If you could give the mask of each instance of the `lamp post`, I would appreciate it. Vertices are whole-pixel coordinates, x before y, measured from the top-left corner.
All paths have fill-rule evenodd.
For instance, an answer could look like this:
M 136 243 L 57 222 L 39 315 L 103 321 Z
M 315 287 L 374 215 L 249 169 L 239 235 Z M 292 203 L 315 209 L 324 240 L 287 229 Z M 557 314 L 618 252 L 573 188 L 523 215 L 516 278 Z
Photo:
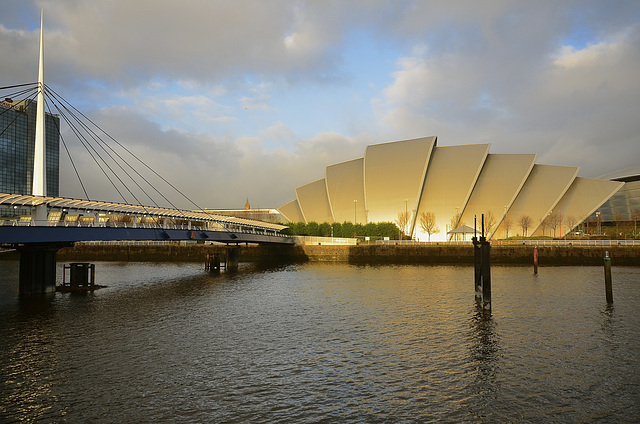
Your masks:
M 357 199 L 355 199 L 353 200 L 354 204 L 354 226 L 357 222 Z
M 601 229 L 600 221 L 600 217 L 601 213 L 598 211 L 597 213 L 596 211 L 597 225 L 597 229 L 598 235 L 600 235 Z
M 404 231 L 405 235 L 407 232 L 407 228 L 409 220 L 408 209 L 408 199 L 404 198 L 405 204 L 405 218 L 406 218 Z

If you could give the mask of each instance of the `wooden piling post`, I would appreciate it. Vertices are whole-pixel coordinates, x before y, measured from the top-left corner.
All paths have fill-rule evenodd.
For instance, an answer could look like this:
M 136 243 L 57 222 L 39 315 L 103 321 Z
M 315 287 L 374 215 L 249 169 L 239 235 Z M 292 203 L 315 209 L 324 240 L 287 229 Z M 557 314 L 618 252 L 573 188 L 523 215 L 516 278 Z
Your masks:
M 604 263 L 605 283 L 606 299 L 607 303 L 613 303 L 612 285 L 611 270 L 611 261 L 608 250 L 604 259 Z
M 482 296 L 483 308 L 485 312 L 491 312 L 491 274 L 490 251 L 491 246 L 489 242 L 482 237 L 481 239 L 482 249 Z
M 534 260 L 534 274 L 538 275 L 538 249 L 536 245 L 534 248 L 534 252 L 533 256 Z
M 474 252 L 474 288 L 476 300 L 479 301 L 482 296 L 482 247 L 477 237 L 473 237 L 472 240 Z

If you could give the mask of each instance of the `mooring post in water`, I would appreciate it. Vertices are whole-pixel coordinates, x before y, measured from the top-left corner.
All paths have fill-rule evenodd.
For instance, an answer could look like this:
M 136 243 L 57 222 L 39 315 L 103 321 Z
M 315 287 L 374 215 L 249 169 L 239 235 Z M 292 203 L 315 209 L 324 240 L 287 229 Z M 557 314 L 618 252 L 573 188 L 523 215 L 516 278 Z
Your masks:
M 538 249 L 536 245 L 534 248 L 533 256 L 534 266 L 534 274 L 538 274 Z
M 479 303 L 481 298 L 483 311 L 489 314 L 491 313 L 491 274 L 490 251 L 490 242 L 486 240 L 484 229 L 484 214 L 482 214 L 482 227 L 481 236 L 479 239 L 475 235 L 476 218 L 474 216 L 474 236 L 472 239 L 474 251 L 474 284 L 476 301 Z
M 482 246 L 480 242 L 477 237 L 473 237 L 472 242 L 473 242 L 474 256 L 474 284 L 475 296 L 478 301 L 481 298 L 482 294 Z
M 607 250 L 604 260 L 605 284 L 606 295 L 606 299 L 607 303 L 613 303 L 612 285 L 611 270 L 611 260 L 609 256 L 609 252 Z
M 491 274 L 490 251 L 490 242 L 487 241 L 484 234 L 484 214 L 482 214 L 482 235 L 480 239 L 482 260 L 481 270 L 482 288 L 482 295 L 483 311 L 491 313 Z
M 476 232 L 477 219 L 474 215 L 474 238 L 473 236 L 472 241 L 474 252 L 474 288 L 476 301 L 480 301 L 482 294 L 482 255 L 481 244 L 478 239 Z
M 491 312 L 491 274 L 490 251 L 491 246 L 489 242 L 483 239 L 482 244 L 482 288 L 483 310 Z

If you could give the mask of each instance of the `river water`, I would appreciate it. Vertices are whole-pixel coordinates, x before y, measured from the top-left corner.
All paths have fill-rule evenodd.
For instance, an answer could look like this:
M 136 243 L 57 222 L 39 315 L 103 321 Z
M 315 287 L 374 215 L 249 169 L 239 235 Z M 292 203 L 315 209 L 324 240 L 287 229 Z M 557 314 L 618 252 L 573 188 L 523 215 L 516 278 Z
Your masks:
M 521 422 L 525 423 L 576 422 L 640 422 L 640 268 L 613 267 L 614 305 L 606 306 L 602 267 L 542 267 L 537 277 L 526 267 L 493 267 L 493 315 L 484 319 L 476 307 L 473 292 L 473 268 L 450 266 L 360 266 L 312 263 L 260 270 L 244 264 L 236 274 L 209 275 L 200 264 L 97 263 L 97 283 L 109 286 L 87 295 L 59 293 L 45 301 L 22 300 L 17 297 L 17 262 L 0 262 L 0 422 L 90 423 L 257 422 L 333 423 L 338 422 Z

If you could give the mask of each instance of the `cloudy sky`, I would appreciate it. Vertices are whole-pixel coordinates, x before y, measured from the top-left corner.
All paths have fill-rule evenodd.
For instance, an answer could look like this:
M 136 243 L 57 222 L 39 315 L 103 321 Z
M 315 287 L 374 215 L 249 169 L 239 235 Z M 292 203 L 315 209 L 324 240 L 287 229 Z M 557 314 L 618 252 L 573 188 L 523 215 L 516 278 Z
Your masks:
M 323 177 L 326 165 L 361 157 L 367 144 L 436 135 L 440 146 L 490 141 L 492 153 L 537 153 L 539 163 L 580 166 L 580 176 L 592 177 L 639 164 L 640 154 L 640 3 L 636 1 L 468 1 L 352 0 L 348 1 L 238 0 L 111 0 L 99 1 L 63 0 L 50 1 L 0 0 L 0 86 L 36 81 L 40 9 L 44 8 L 46 83 L 201 206 L 216 208 L 242 208 L 248 197 L 253 207 L 278 207 L 295 198 L 294 188 Z M 63 127 L 63 133 L 91 199 L 121 201 L 81 147 Z M 61 196 L 84 197 L 64 151 L 61 155 Z M 180 207 L 193 208 L 164 186 L 161 190 Z

